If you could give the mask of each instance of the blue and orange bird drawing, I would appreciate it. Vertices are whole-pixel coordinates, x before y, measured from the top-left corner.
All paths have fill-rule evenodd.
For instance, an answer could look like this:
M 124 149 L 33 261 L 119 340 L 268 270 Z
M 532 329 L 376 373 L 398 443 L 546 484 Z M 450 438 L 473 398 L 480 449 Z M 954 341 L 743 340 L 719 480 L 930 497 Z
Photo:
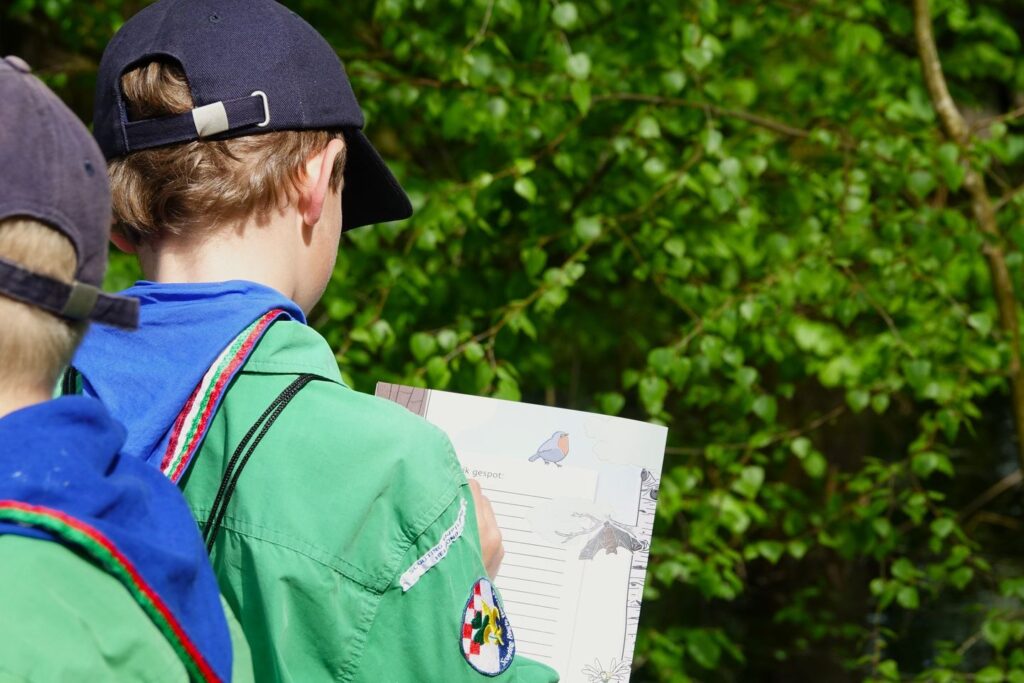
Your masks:
M 543 460 L 544 464 L 554 464 L 561 468 L 561 462 L 567 457 L 569 450 L 569 434 L 562 431 L 556 431 L 549 439 L 545 441 L 529 459 L 530 462 L 538 460 Z

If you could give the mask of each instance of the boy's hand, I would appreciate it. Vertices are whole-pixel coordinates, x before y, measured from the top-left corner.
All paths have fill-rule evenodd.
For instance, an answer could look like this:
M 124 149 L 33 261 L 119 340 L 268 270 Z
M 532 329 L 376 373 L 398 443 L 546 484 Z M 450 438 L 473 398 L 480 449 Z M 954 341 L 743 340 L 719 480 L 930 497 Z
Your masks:
M 498 573 L 504 554 L 501 532 L 499 528 L 490 502 L 487 497 L 483 495 L 478 481 L 474 479 L 468 479 L 476 509 L 483 559 L 488 574 L 493 581 Z

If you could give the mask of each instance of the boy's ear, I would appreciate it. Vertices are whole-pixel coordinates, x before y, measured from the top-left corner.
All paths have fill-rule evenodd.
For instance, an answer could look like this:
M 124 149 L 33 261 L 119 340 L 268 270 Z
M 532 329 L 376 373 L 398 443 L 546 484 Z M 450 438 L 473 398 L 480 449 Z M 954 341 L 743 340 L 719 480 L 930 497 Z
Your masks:
M 137 254 L 137 247 L 132 241 L 123 235 L 115 231 L 111 231 L 110 238 L 111 242 L 120 250 L 128 254 Z
M 306 162 L 305 179 L 300 206 L 305 224 L 311 226 L 316 224 L 320 219 L 329 191 L 330 181 L 336 158 L 344 148 L 343 140 L 335 138 L 322 151 L 310 157 Z

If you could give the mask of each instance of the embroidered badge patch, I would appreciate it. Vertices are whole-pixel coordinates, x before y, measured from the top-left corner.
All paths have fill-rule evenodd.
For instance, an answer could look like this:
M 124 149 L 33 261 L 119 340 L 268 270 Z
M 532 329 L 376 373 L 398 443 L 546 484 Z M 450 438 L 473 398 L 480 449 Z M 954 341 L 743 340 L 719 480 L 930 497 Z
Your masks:
M 482 577 L 474 585 L 464 611 L 461 638 L 463 655 L 472 668 L 485 675 L 494 676 L 501 674 L 511 666 L 515 653 L 515 640 L 507 617 L 498 601 L 497 593 L 490 581 Z

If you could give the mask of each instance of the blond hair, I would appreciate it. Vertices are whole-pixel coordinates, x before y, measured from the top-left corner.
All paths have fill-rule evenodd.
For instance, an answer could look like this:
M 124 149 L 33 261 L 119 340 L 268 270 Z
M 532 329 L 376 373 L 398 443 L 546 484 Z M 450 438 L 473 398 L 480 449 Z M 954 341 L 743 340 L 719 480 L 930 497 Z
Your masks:
M 256 216 L 260 218 L 294 199 L 304 177 L 306 160 L 324 149 L 334 139 L 343 139 L 339 131 L 276 131 L 218 141 L 196 141 L 165 147 L 136 151 L 112 162 L 109 170 L 112 188 L 115 229 L 136 243 L 165 234 L 187 235 L 209 225 Z M 170 62 L 151 62 L 126 72 L 121 79 L 122 94 L 130 120 L 136 120 L 186 112 L 194 107 L 186 77 L 178 65 Z M 345 157 L 344 150 L 336 160 L 331 179 L 331 188 L 337 190 L 341 183 Z
M 42 309 L 0 295 L 0 365 L 0 386 L 19 388 L 53 388 L 60 374 L 69 363 L 87 327 L 87 323 L 67 321 Z M 16 217 L 0 220 L 0 257 L 18 264 L 34 272 L 67 282 L 73 281 L 77 261 L 74 246 L 66 237 L 54 229 L 32 219 Z

